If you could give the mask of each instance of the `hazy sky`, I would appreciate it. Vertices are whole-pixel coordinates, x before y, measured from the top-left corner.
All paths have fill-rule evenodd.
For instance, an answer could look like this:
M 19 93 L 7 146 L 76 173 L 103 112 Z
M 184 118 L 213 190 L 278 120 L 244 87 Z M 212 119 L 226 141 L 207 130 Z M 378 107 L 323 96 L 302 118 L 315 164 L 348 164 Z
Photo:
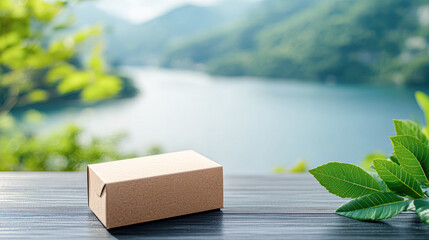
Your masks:
M 97 6 L 103 10 L 136 23 L 140 23 L 149 20 L 158 16 L 172 9 L 185 4 L 212 5 L 220 1 L 221 0 L 120 0 L 122 1 L 114 0 L 102 0 L 97 2 Z

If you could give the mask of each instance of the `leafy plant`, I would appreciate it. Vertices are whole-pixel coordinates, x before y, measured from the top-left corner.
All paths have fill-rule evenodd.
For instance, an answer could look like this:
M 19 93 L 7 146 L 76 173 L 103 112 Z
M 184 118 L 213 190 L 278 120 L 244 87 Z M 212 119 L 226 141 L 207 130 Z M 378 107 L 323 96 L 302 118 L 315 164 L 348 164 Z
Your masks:
M 136 157 L 136 154 L 119 152 L 117 146 L 123 138 L 123 134 L 106 137 L 90 137 L 84 138 L 82 129 L 75 125 L 69 125 L 64 128 L 58 129 L 53 133 L 49 133 L 33 134 L 29 132 L 19 130 L 20 123 L 14 122 L 11 117 L 9 120 L 14 126 L 2 129 L 2 123 L 5 123 L 4 118 L 0 118 L 0 171 L 70 171 L 85 170 L 87 164 Z
M 373 167 L 372 169 L 372 164 L 374 160 L 382 158 L 386 158 L 386 157 L 385 153 L 377 151 L 378 152 L 372 152 L 365 156 L 360 165 L 364 170 L 369 171 L 374 171 Z
M 61 37 L 61 34 L 71 26 L 69 21 L 61 20 L 61 13 L 71 3 L 57 0 L 52 1 L 36 0 L 21 1 L 11 0 L 2 0 L 0 6 L 0 113 L 8 113 L 13 107 L 28 105 L 34 103 L 43 102 L 63 96 L 75 94 L 85 101 L 92 102 L 116 96 L 122 90 L 122 80 L 118 77 L 108 73 L 101 55 L 102 49 L 100 43 L 87 45 L 97 39 L 102 31 L 101 26 L 94 26 L 83 29 L 73 34 Z M 87 63 L 82 64 L 80 60 L 86 52 L 90 52 Z
M 391 218 L 406 210 L 414 210 L 422 221 L 429 226 L 429 143 L 428 128 L 408 120 L 393 120 L 397 136 L 390 137 L 394 152 L 390 157 L 386 157 L 381 154 L 374 154 L 365 161 L 372 161 L 371 166 L 376 172 L 368 172 L 357 166 L 346 163 L 331 162 L 308 171 L 324 186 L 331 193 L 343 198 L 353 198 L 336 210 L 336 214 L 359 220 L 381 220 Z M 425 113 L 426 121 L 429 121 L 429 97 L 421 92 L 416 92 L 416 99 L 419 105 Z
M 276 173 L 300 173 L 307 172 L 308 168 L 308 161 L 304 159 L 299 159 L 294 166 L 290 168 L 286 168 L 282 166 L 278 166 L 273 169 L 273 172 Z
M 135 154 L 123 154 L 118 149 L 118 145 L 121 138 L 116 136 L 101 138 L 83 136 L 82 129 L 73 125 L 68 126 L 53 133 L 35 133 L 18 122 L 11 113 L 16 107 L 26 107 L 39 103 L 50 101 L 54 102 L 60 99 L 81 99 L 86 102 L 94 102 L 118 96 L 126 85 L 126 81 L 110 73 L 102 58 L 102 48 L 100 44 L 90 44 L 100 33 L 102 29 L 98 26 L 89 27 L 72 34 L 61 37 L 62 30 L 70 30 L 71 24 L 67 18 L 61 18 L 64 9 L 76 1 L 46 0 L 29 0 L 25 1 L 11 0 L 0 0 L 0 171 L 21 170 L 62 170 L 67 171 L 84 169 L 85 164 L 130 157 Z M 43 115 L 31 109 L 25 116 L 26 121 L 43 120 Z M 83 63 L 81 59 L 86 57 L 87 61 Z M 91 54 L 84 56 L 86 52 Z

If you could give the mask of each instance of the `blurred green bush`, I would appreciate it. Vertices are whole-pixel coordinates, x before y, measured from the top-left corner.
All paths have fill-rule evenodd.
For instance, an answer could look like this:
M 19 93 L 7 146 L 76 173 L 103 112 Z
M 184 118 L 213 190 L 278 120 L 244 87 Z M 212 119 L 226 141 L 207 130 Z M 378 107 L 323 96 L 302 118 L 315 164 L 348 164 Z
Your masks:
M 92 163 L 135 157 L 135 154 L 122 154 L 117 149 L 117 145 L 124 136 L 120 134 L 107 138 L 101 138 L 93 137 L 84 142 L 82 136 L 83 130 L 75 125 L 70 125 L 52 134 L 33 134 L 29 131 L 24 131 L 20 130 L 20 124 L 15 121 L 12 117 L 3 115 L 0 119 L 0 171 L 34 170 L 39 171 L 65 171 L 82 170 L 86 169 L 86 165 Z
M 300 173 L 307 172 L 309 163 L 309 161 L 305 159 L 300 159 L 294 164 L 296 165 L 290 168 L 286 168 L 282 166 L 278 166 L 273 169 L 273 172 L 276 173 Z
M 82 129 L 74 125 L 70 125 L 52 134 L 35 134 L 33 130 L 23 127 L 10 113 L 14 108 L 57 99 L 67 95 L 79 96 L 83 101 L 94 102 L 117 96 L 123 86 L 123 82 L 120 77 L 108 73 L 108 69 L 102 58 L 102 46 L 98 37 L 103 28 L 99 26 L 89 27 L 64 37 L 52 37 L 62 35 L 57 33 L 68 29 L 71 23 L 70 17 L 59 17 L 62 10 L 74 1 L 55 1 L 33 0 L 22 1 L 16 0 L 0 0 L 0 170 L 82 170 L 89 163 L 125 158 L 135 156 L 131 154 L 121 154 L 118 150 L 118 144 L 122 137 L 121 135 L 105 138 L 91 138 L 86 142 L 82 137 Z M 42 120 L 44 116 L 35 111 L 29 111 L 26 115 L 27 120 Z M 88 52 L 90 56 L 82 56 Z M 79 59 L 88 59 L 83 62 Z

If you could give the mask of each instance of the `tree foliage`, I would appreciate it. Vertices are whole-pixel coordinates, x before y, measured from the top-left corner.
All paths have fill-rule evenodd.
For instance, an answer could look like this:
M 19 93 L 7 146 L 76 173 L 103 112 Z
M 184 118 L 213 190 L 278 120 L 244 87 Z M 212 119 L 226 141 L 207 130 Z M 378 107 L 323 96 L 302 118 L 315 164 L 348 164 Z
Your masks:
M 108 73 L 108 69 L 102 58 L 102 45 L 97 37 L 103 29 L 99 26 L 92 26 L 62 37 L 57 33 L 69 28 L 70 23 L 67 19 L 59 17 L 70 2 L 57 1 L 33 0 L 22 1 L 16 0 L 0 0 L 0 170 L 78 170 L 83 168 L 85 164 L 102 161 L 123 158 L 131 155 L 121 153 L 117 150 L 120 137 L 100 138 L 92 138 L 88 141 L 82 141 L 82 129 L 73 125 L 67 127 L 52 134 L 36 134 L 30 129 L 24 127 L 13 118 L 10 111 L 14 108 L 55 99 L 69 95 L 80 96 L 84 101 L 93 102 L 114 97 L 121 91 L 123 81 L 117 76 Z M 43 119 L 43 115 L 35 111 L 29 111 L 26 115 L 28 120 Z M 88 60 L 82 63 L 81 59 L 85 59 L 85 52 L 89 52 Z
M 89 61 L 81 67 L 78 61 L 78 53 L 89 48 L 84 44 L 100 33 L 102 27 L 96 26 L 85 29 L 61 38 L 49 38 L 62 29 L 67 28 L 67 24 L 56 18 L 66 6 L 66 2 L 35 0 L 24 1 L 8 0 L 2 0 L 0 7 L 0 90 L 4 96 L 1 100 L 3 112 L 8 111 L 16 105 L 25 105 L 30 103 L 46 101 L 59 95 L 78 92 L 85 101 L 94 101 L 114 97 L 121 89 L 121 81 L 117 76 L 105 74 L 106 68 L 101 56 L 101 45 L 97 44 L 89 57 Z
M 163 65 L 169 67 L 186 66 L 191 67 L 204 65 L 209 73 L 223 75 L 248 75 L 285 78 L 331 80 L 346 82 L 371 82 L 397 84 L 428 84 L 429 75 L 428 34 L 428 24 L 420 20 L 425 13 L 429 1 L 425 0 L 410 1 L 406 0 L 358 0 L 354 1 L 332 0 L 272 0 L 262 2 L 255 12 L 246 19 L 232 27 L 196 37 L 175 46 L 164 56 Z
M 29 131 L 22 131 L 23 126 L 12 118 L 7 119 L 3 116 L 0 120 L 0 158 L 0 171 L 20 171 L 24 170 L 47 171 L 66 171 L 85 170 L 87 164 L 135 157 L 135 154 L 124 154 L 117 150 L 119 142 L 124 136 L 120 134 L 106 138 L 98 137 L 91 137 L 85 141 L 83 137 L 83 130 L 75 125 L 69 125 L 64 128 L 60 128 L 52 134 L 33 134 Z M 7 121 L 10 126 L 5 126 Z

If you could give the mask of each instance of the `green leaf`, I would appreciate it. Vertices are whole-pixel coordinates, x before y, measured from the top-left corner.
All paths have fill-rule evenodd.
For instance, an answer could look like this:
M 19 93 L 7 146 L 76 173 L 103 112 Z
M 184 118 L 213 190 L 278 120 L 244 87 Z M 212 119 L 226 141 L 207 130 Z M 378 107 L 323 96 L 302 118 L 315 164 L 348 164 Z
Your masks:
M 428 140 L 424 133 L 422 131 L 419 125 L 419 124 L 416 123 L 412 121 L 406 120 L 393 120 L 395 127 L 396 134 L 399 136 L 404 135 L 408 135 L 413 136 L 420 140 L 422 142 L 427 145 L 428 144 Z
M 60 4 L 55 2 L 51 3 L 52 2 L 46 2 L 42 0 L 33 0 L 29 2 L 29 6 L 31 6 L 34 15 L 38 20 L 48 22 L 54 18 L 59 12 L 61 10 L 61 6 Z
M 415 211 L 415 209 L 414 200 L 409 200 L 409 203 L 407 208 L 406 211 Z
M 420 199 L 414 200 L 415 209 L 416 213 L 421 220 L 423 222 L 427 225 L 429 226 L 429 198 L 423 198 L 425 199 Z
M 74 72 L 70 74 L 58 85 L 58 90 L 61 94 L 68 93 L 74 91 L 80 90 L 86 87 L 90 84 L 91 76 L 91 74 L 87 72 Z
M 33 90 L 27 94 L 25 96 L 28 101 L 32 103 L 45 101 L 47 100 L 49 96 L 47 91 L 39 89 L 34 89 L 36 90 Z
M 36 110 L 32 109 L 27 111 L 26 111 L 24 115 L 24 120 L 29 123 L 33 123 L 33 124 L 42 122 L 45 117 L 42 113 Z
M 400 165 L 400 164 L 396 156 L 392 153 L 388 158 L 388 159 L 397 164 Z
M 6 48 L 15 44 L 19 42 L 20 42 L 20 36 L 17 32 L 13 31 L 13 32 L 6 33 L 1 35 L 0 38 L 0 50 L 6 49 Z
M 286 173 L 287 171 L 287 169 L 285 167 L 281 166 L 276 166 L 273 170 L 274 173 Z
M 386 184 L 380 177 L 377 173 L 378 172 L 369 172 L 370 175 L 377 181 L 380 186 L 382 191 L 385 192 L 389 192 L 390 190 L 387 186 Z
M 0 130 L 4 130 L 13 128 L 16 124 L 15 118 L 11 116 L 12 115 L 2 113 L 4 114 L 0 114 Z
M 51 57 L 58 60 L 62 60 L 70 58 L 73 56 L 75 50 L 74 47 L 75 47 L 73 41 L 69 39 L 64 39 L 66 40 L 52 42 L 49 47 L 49 53 Z
M 298 160 L 296 164 L 292 168 L 288 170 L 288 172 L 293 173 L 298 173 L 307 172 L 308 167 L 308 163 L 305 159 L 302 159 Z
M 310 170 L 309 171 L 319 182 L 323 186 L 331 193 L 343 198 L 354 198 L 374 193 L 381 193 L 382 191 L 379 184 L 377 182 L 373 177 L 362 169 L 352 164 L 332 162 L 327 164 L 326 164 Z
M 102 27 L 99 25 L 98 25 L 91 27 L 87 27 L 81 30 L 75 34 L 73 38 L 74 42 L 79 43 L 83 42 L 89 38 L 89 37 L 99 35 L 102 31 Z
M 417 138 L 410 136 L 399 136 L 395 137 L 390 137 L 393 145 L 394 153 L 401 165 L 407 172 L 412 174 L 417 180 L 422 182 L 427 185 L 429 184 L 428 179 L 426 173 L 429 173 L 429 147 L 421 142 Z
M 429 126 L 429 97 L 424 93 L 420 91 L 418 91 L 415 93 L 415 97 L 418 104 L 423 112 L 424 112 L 427 124 L 425 125 Z
M 387 159 L 387 157 L 384 153 L 380 152 L 371 152 L 373 153 L 369 153 L 363 160 L 360 165 L 364 170 L 369 171 L 374 171 L 373 167 L 372 169 L 373 162 L 374 160 L 379 159 Z
M 90 67 L 94 72 L 98 73 L 102 73 L 104 70 L 104 64 L 101 57 L 97 56 L 92 56 L 89 62 Z
M 3 0 L 1 1 L 0 2 L 0 13 L 3 12 L 9 12 L 13 10 L 14 6 L 14 4 L 9 0 Z
M 51 69 L 46 76 L 46 79 L 48 83 L 54 83 L 61 79 L 63 79 L 74 72 L 75 71 L 76 71 L 75 67 L 72 65 L 66 63 L 61 65 L 60 65 Z
M 99 45 L 95 46 L 92 52 L 91 57 L 89 61 L 89 66 L 94 72 L 98 73 L 102 73 L 104 70 L 104 64 L 103 60 L 101 56 L 102 48 L 101 44 L 97 44 Z
M 26 53 L 26 49 L 25 49 L 18 45 L 14 46 L 6 49 L 7 50 L 2 50 L 2 54 L 0 56 L 0 63 L 4 63 L 3 64 L 8 66 L 11 68 L 20 68 L 24 66 L 25 62 Z
M 374 160 L 374 166 L 381 179 L 385 182 L 390 189 L 400 194 L 403 194 L 415 198 L 423 198 L 424 196 L 422 190 L 417 182 L 413 176 L 405 171 L 402 167 L 390 161 L 384 160 Z
M 376 193 L 354 199 L 346 203 L 336 210 L 336 213 L 343 216 L 359 220 L 381 220 L 390 218 L 395 216 L 404 210 L 406 210 L 408 206 L 408 202 L 402 198 L 391 192 L 385 193 Z
M 120 79 L 114 76 L 100 76 L 94 83 L 89 85 L 90 86 L 85 87 L 81 94 L 82 98 L 86 101 L 91 102 L 93 102 L 113 97 L 117 94 L 118 94 L 121 89 L 122 85 L 121 86 L 122 83 Z

